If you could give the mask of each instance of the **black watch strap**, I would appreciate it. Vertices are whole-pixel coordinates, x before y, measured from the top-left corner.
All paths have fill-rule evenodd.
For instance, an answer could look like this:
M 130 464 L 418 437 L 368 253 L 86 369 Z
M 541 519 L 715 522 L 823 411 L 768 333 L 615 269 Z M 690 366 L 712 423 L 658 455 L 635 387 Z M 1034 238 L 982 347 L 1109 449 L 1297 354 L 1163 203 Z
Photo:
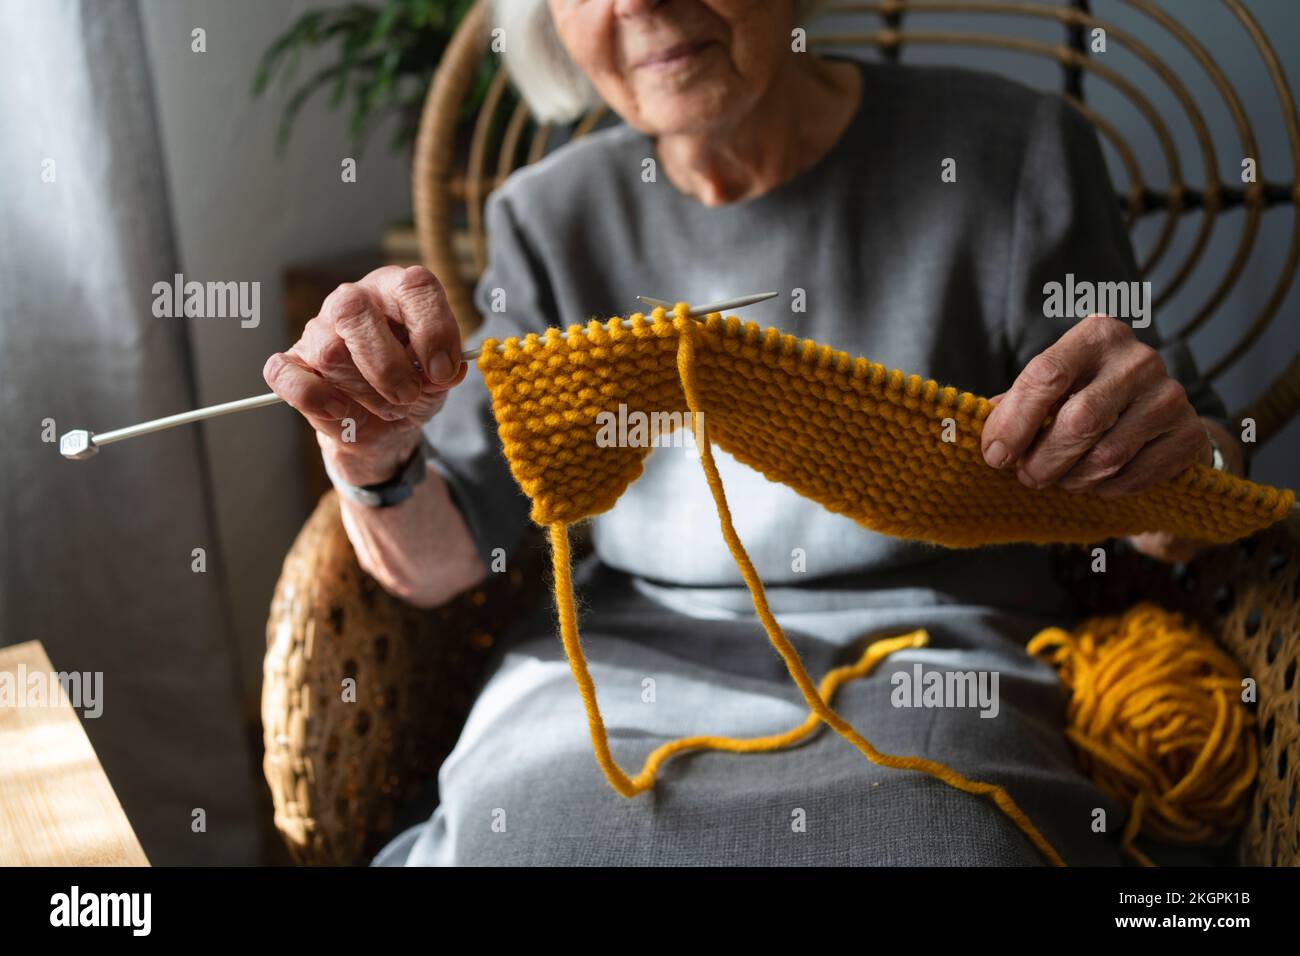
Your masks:
M 393 478 L 381 483 L 360 486 L 348 484 L 337 477 L 331 470 L 326 459 L 325 469 L 331 481 L 340 494 L 371 508 L 387 508 L 400 504 L 412 496 L 415 486 L 425 479 L 427 461 L 432 451 L 424 437 Z

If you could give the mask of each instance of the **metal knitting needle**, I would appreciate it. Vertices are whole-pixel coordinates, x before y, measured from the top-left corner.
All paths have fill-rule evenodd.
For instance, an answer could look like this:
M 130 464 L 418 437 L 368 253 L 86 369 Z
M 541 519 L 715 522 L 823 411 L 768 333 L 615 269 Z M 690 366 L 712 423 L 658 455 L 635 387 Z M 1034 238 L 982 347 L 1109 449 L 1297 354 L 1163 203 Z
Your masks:
M 691 318 L 700 318 L 716 312 L 738 309 L 776 297 L 779 292 L 765 292 L 691 307 L 686 315 Z M 673 303 L 645 296 L 637 296 L 638 300 L 654 308 L 661 307 L 672 310 Z M 462 359 L 477 359 L 481 352 L 481 348 L 475 348 L 462 352 Z M 631 318 L 625 318 L 620 321 L 624 328 L 630 328 L 633 324 Z M 584 326 L 582 334 L 588 333 Z M 498 351 L 503 346 L 498 345 Z
M 66 459 L 83 460 L 94 456 L 102 446 L 126 439 L 198 421 L 238 412 L 272 405 L 284 401 L 274 392 L 256 396 L 176 414 L 103 433 L 96 433 L 82 429 L 69 431 L 60 437 L 60 452 Z
M 84 429 L 72 430 L 61 436 L 59 445 L 62 456 L 72 460 L 83 460 L 93 457 L 104 445 L 190 423 L 281 403 L 283 399 L 274 392 L 197 409 L 98 434 Z M 757 294 L 691 308 L 688 317 L 698 318 L 716 312 L 739 308 L 775 297 L 777 292 Z M 639 295 L 639 300 L 657 307 L 672 308 L 671 304 Z M 462 351 L 462 360 L 476 359 L 481 351 L 481 347 Z M 630 327 L 631 319 L 622 319 L 623 327 Z
M 779 292 L 766 292 L 692 307 L 688 313 L 688 317 L 696 318 L 706 316 L 711 313 L 740 308 L 776 297 Z M 639 301 L 654 308 L 661 307 L 671 310 L 674 303 L 645 296 L 637 296 Z

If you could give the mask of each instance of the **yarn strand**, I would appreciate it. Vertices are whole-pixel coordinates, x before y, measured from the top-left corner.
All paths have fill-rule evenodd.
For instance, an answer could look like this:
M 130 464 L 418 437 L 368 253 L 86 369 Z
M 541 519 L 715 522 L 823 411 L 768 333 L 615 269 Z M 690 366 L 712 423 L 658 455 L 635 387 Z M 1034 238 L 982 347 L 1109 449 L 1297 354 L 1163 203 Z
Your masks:
M 694 373 L 696 324 L 680 313 L 673 322 L 678 332 L 677 364 L 680 382 L 699 441 L 700 460 L 718 512 L 722 534 L 750 592 L 754 608 L 772 645 L 782 659 L 811 712 L 803 724 L 784 734 L 747 740 L 715 737 L 682 738 L 655 749 L 635 778 L 627 775 L 611 756 L 606 730 L 578 632 L 567 524 L 558 521 L 549 525 L 555 580 L 555 593 L 562 641 L 584 705 L 597 761 L 613 789 L 628 798 L 653 786 L 660 765 L 675 753 L 690 749 L 709 749 L 742 752 L 773 751 L 808 737 L 821 721 L 832 728 L 877 766 L 924 773 L 959 791 L 990 798 L 1052 865 L 1065 866 L 1062 858 L 1003 787 L 969 779 L 944 764 L 925 758 L 887 754 L 878 750 L 828 705 L 833 693 L 847 678 L 868 674 L 881 659 L 901 647 L 924 645 L 923 631 L 871 645 L 856 666 L 828 673 L 820 689 L 815 686 L 794 646 L 789 642 L 768 606 L 765 590 L 735 529 L 701 412 Z
M 710 750 L 734 753 L 772 752 L 790 747 L 814 735 L 821 725 L 821 719 L 812 711 L 801 724 L 784 733 L 751 738 L 737 738 L 709 735 L 686 737 L 664 744 L 651 753 L 635 777 L 630 776 L 618 766 L 609 748 L 607 733 L 597 700 L 597 694 L 580 641 L 571 575 L 571 561 L 568 528 L 562 522 L 549 527 L 556 587 L 555 591 L 562 642 L 583 702 L 597 761 L 612 787 L 623 797 L 633 797 L 653 787 L 659 770 L 667 760 L 679 753 L 697 750 Z M 856 663 L 835 668 L 825 675 L 819 687 L 820 696 L 829 701 L 844 683 L 871 674 L 880 662 L 897 650 L 928 645 L 928 634 L 922 628 L 904 635 L 877 640 L 869 645 Z

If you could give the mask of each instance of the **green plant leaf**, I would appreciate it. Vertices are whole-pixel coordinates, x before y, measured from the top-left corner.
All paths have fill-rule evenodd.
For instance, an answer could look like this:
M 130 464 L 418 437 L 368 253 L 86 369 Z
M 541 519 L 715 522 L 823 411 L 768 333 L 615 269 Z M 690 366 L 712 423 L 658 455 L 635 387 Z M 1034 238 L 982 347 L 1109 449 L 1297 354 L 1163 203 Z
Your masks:
M 435 18 L 437 11 L 437 5 L 431 0 L 411 0 L 411 22 L 413 27 L 420 28 L 427 26 L 435 22 Z
M 404 12 L 399 2 L 390 2 L 386 8 L 378 16 L 368 39 L 368 45 L 380 45 L 393 29 L 397 22 Z
M 277 80 L 287 88 L 294 86 L 303 52 L 319 51 L 323 57 L 328 45 L 337 44 L 325 65 L 292 90 L 283 106 L 278 141 L 281 152 L 305 103 L 318 90 L 328 90 L 328 107 L 337 111 L 350 101 L 347 128 L 354 144 L 363 146 L 372 128 L 391 113 L 398 112 L 400 118 L 393 135 L 394 148 L 410 146 L 417 130 L 419 111 L 435 69 L 461 19 L 473 6 L 475 0 L 379 0 L 375 3 L 352 2 L 346 6 L 308 12 L 297 18 L 261 55 L 253 79 L 253 97 L 261 96 Z M 490 56 L 480 66 L 464 108 L 464 115 L 471 115 L 480 105 L 497 64 Z

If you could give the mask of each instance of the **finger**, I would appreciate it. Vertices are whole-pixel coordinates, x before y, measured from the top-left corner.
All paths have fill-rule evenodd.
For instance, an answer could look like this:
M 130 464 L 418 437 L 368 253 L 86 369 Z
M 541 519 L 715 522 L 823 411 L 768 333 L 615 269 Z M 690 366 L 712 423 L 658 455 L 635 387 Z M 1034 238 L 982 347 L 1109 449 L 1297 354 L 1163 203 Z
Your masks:
M 352 404 L 348 397 L 334 388 L 296 357 L 288 353 L 275 353 L 266 361 L 263 371 L 264 379 L 273 392 L 298 411 L 319 431 L 332 435 L 337 429 L 334 424 L 348 416 Z
M 1108 498 L 1141 493 L 1159 483 L 1180 475 L 1188 466 L 1188 449 L 1199 449 L 1198 442 L 1206 441 L 1203 431 L 1196 424 L 1179 428 L 1148 443 L 1118 474 L 1098 484 L 1094 491 L 1101 497 Z
M 468 363 L 463 363 L 455 380 L 448 386 L 437 385 L 431 382 L 426 381 L 419 399 L 411 405 L 404 408 L 405 416 L 412 421 L 422 423 L 442 409 L 451 387 L 463 380 L 469 367 Z
M 1148 403 L 1130 413 L 1135 403 L 1168 380 L 1163 360 L 1154 349 L 1133 339 L 1131 344 L 1105 363 L 1091 381 L 1064 402 L 1051 423 L 1043 428 L 1034 444 L 1021 458 L 1017 474 L 1031 487 L 1042 488 L 1056 483 L 1125 418 L 1127 431 L 1137 430 L 1140 434 L 1133 436 L 1125 433 L 1123 446 L 1111 449 L 1112 454 L 1126 449 L 1130 452 L 1111 473 L 1124 465 L 1147 441 L 1168 430 L 1177 420 L 1175 415 L 1160 419 L 1152 414 L 1153 407 Z
M 991 407 L 996 407 L 999 402 L 1005 397 L 1006 393 L 1005 391 L 986 399 Z
M 300 340 L 287 353 L 301 360 L 302 364 L 314 370 L 339 391 L 347 395 L 373 415 L 388 421 L 396 421 L 408 414 L 404 406 L 398 406 L 388 401 L 373 388 L 356 365 L 347 342 L 339 336 L 328 319 L 321 318 L 308 323 Z
M 1122 414 L 1118 422 L 1090 448 L 1058 482 L 1059 486 L 1070 492 L 1088 491 L 1117 474 L 1153 439 L 1172 430 L 1190 409 L 1185 390 L 1174 379 L 1166 378 L 1157 387 L 1143 395 Z
M 1119 335 L 1133 335 L 1126 325 L 1104 316 L 1091 316 L 1075 324 L 1054 344 L 1031 360 L 987 419 L 982 434 L 982 451 L 987 462 L 994 467 L 1005 467 L 1017 461 L 1030 446 L 1051 409 L 1071 391 L 1091 377 L 1107 353 L 1119 340 Z
M 410 347 L 433 383 L 448 387 L 457 380 L 462 362 L 461 356 L 462 346 L 459 328 L 441 283 L 431 271 L 418 265 L 403 269 L 376 270 L 362 282 L 370 282 L 379 294 L 394 307 L 408 336 Z
M 356 284 L 347 283 L 340 286 L 328 296 L 322 308 L 321 316 L 347 345 L 353 361 L 365 379 L 386 401 L 399 406 L 412 404 L 419 396 L 422 384 L 421 377 L 412 366 L 406 350 L 393 333 L 382 307 L 367 289 Z

